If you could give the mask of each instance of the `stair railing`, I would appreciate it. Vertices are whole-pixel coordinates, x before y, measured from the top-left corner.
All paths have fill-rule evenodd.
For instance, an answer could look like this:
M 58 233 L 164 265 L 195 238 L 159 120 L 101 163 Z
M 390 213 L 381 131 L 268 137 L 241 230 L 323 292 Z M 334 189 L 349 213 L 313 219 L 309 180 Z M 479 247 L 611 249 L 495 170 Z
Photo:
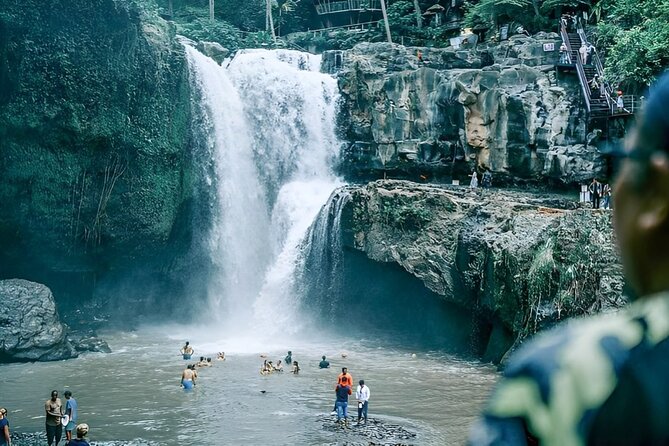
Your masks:
M 579 55 L 578 49 L 576 49 L 576 55 L 574 63 L 580 83 L 584 98 L 586 107 L 588 114 L 591 110 L 590 97 L 590 86 L 589 86 L 582 61 Z M 566 46 L 569 53 L 573 53 L 569 39 L 569 36 L 565 24 L 560 20 L 560 30 L 562 39 Z

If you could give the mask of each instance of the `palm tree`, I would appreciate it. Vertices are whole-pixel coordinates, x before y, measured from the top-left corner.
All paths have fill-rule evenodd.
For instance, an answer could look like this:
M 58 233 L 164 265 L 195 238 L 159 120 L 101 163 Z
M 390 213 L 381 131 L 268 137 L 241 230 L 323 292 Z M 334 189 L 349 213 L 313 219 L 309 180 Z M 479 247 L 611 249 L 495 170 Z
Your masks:
M 266 0 L 266 30 L 270 32 L 271 35 L 274 42 L 275 44 L 276 42 L 276 35 L 274 30 L 274 26 L 272 12 L 273 0 Z
M 385 27 L 388 42 L 392 44 L 392 40 L 389 26 L 387 12 L 385 0 L 380 0 L 382 11 Z
M 418 30 L 422 28 L 422 13 L 419 2 L 418 0 L 413 0 L 416 18 L 417 26 Z

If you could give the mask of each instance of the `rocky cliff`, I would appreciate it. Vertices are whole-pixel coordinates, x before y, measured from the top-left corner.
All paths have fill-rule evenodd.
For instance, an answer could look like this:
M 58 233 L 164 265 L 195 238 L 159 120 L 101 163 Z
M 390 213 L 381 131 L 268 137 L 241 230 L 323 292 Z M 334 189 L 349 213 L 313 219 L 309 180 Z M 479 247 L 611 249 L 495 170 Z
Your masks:
M 552 181 L 563 184 L 577 183 L 604 173 L 605 162 L 587 134 L 587 125 L 576 78 L 572 75 L 555 76 L 554 67 L 558 57 L 559 37 L 555 34 L 541 33 L 533 37 L 519 35 L 497 45 L 481 45 L 476 48 L 411 48 L 383 43 L 361 44 L 348 51 L 325 53 L 323 68 L 338 75 L 343 99 L 341 122 L 350 144 L 345 154 L 343 169 L 351 179 L 368 179 L 388 176 L 416 179 L 462 179 L 473 171 L 491 170 L 497 179 L 507 183 Z M 554 51 L 544 51 L 544 44 L 553 45 Z
M 172 27 L 131 0 L 60 1 L 6 0 L 0 4 L 0 187 L 0 278 L 22 277 L 47 284 L 58 297 L 104 293 L 105 285 L 121 286 L 118 278 L 131 276 L 135 283 L 124 290 L 125 303 L 160 295 L 158 282 L 178 282 L 179 261 L 190 245 L 189 215 L 193 212 L 195 183 L 190 136 L 190 98 L 187 63 Z
M 402 181 L 377 181 L 363 187 L 352 188 L 342 216 L 345 247 L 363 253 L 372 261 L 398 265 L 418 279 L 431 291 L 446 302 L 471 311 L 474 321 L 474 350 L 488 360 L 499 361 L 510 347 L 528 335 L 566 318 L 616 308 L 624 303 L 622 269 L 612 238 L 611 215 L 608 211 L 581 208 L 568 197 L 556 195 L 538 195 L 509 191 L 431 186 Z

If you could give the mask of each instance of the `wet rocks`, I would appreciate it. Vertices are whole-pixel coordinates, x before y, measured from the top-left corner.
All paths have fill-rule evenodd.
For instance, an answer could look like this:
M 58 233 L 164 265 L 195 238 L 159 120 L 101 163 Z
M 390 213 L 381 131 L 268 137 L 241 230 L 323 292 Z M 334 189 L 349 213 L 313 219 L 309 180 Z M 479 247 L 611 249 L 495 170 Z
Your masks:
M 389 422 L 379 418 L 369 418 L 367 422 L 359 424 L 355 422 L 356 417 L 349 417 L 348 422 L 348 426 L 337 424 L 332 416 L 322 416 L 318 418 L 318 422 L 322 424 L 322 429 L 337 436 L 337 440 L 351 446 L 358 445 L 408 445 L 417 444 L 417 433 L 405 427 L 398 424 Z
M 46 435 L 43 433 L 21 433 L 11 432 L 12 444 L 15 446 L 43 446 L 46 442 Z M 149 442 L 139 439 L 140 440 L 124 441 L 107 441 L 103 442 L 89 441 L 90 446 L 158 446 L 157 443 Z
M 66 359 L 76 357 L 77 353 L 67 338 L 65 326 L 61 323 L 51 291 L 45 285 L 18 279 L 0 280 L 0 359 L 6 362 L 29 361 L 45 361 Z

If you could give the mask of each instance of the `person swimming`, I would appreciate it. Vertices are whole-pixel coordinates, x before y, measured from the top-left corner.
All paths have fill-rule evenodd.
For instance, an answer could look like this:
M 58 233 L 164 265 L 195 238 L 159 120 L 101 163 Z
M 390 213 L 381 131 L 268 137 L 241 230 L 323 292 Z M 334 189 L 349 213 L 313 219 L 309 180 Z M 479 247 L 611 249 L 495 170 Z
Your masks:
M 223 352 L 218 352 L 217 359 L 218 360 L 225 361 L 226 357 L 225 359 L 225 353 Z

